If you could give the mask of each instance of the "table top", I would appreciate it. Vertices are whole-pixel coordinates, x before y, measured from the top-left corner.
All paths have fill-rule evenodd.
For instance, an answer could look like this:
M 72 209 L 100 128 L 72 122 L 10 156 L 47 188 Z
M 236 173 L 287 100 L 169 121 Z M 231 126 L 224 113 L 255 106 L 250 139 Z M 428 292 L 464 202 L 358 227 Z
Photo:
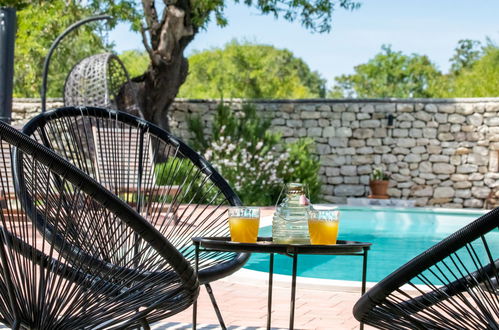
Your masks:
M 351 241 L 338 240 L 336 245 L 322 245 L 300 244 L 283 244 L 273 243 L 271 237 L 258 237 L 257 243 L 246 243 L 232 242 L 229 237 L 196 237 L 192 239 L 202 247 L 213 250 L 239 252 L 262 253 L 297 254 L 313 254 L 330 255 L 353 254 L 359 254 L 370 248 L 372 243 Z

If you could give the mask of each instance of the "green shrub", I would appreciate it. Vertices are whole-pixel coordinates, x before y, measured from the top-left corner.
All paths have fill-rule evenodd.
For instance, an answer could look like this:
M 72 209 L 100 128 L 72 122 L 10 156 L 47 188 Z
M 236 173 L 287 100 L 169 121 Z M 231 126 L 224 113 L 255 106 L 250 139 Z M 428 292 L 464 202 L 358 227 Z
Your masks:
M 236 113 L 229 107 L 221 104 L 217 109 L 214 120 L 211 134 L 206 139 L 202 131 L 203 123 L 201 117 L 197 116 L 188 119 L 188 125 L 193 137 L 190 144 L 202 154 L 221 174 L 232 186 L 246 205 L 258 205 L 262 206 L 275 204 L 285 183 L 292 182 L 303 182 L 308 188 L 311 200 L 317 200 L 320 190 L 320 185 L 318 177 L 319 161 L 312 153 L 313 143 L 312 139 L 303 139 L 291 144 L 284 144 L 280 134 L 270 131 L 271 123 L 257 114 L 254 105 L 244 104 L 240 112 Z
M 306 192 L 311 202 L 319 202 L 321 186 L 318 176 L 320 165 L 320 161 L 317 155 L 313 154 L 314 142 L 311 138 L 307 138 L 305 139 L 300 139 L 293 143 L 286 145 L 286 149 L 289 155 L 289 162 L 291 169 L 283 178 L 285 183 L 292 182 L 299 182 L 304 184 L 306 188 Z

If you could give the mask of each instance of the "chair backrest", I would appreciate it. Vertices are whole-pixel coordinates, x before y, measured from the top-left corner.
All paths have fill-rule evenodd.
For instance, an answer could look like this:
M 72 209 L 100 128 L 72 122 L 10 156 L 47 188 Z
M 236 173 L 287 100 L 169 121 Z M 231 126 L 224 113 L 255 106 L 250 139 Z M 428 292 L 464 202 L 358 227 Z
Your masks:
M 12 328 L 62 329 L 103 328 L 122 328 L 138 326 L 144 318 L 148 321 L 159 320 L 185 309 L 196 299 L 199 287 L 193 269 L 178 251 L 152 226 L 131 208 L 88 176 L 56 154 L 4 123 L 0 121 L 0 187 L 11 187 L 13 178 L 17 198 L 10 199 L 0 217 L 0 321 Z M 14 175 L 10 175 L 11 168 L 6 164 L 11 158 L 13 163 Z
M 94 158 L 97 178 L 98 182 L 118 193 L 133 194 L 139 191 L 141 184 L 147 187 L 149 193 L 153 187 L 164 190 L 168 188 L 171 195 L 175 194 L 180 187 L 178 185 L 172 186 L 166 186 L 156 185 L 157 178 L 155 169 L 154 156 L 152 148 L 152 144 L 148 136 L 136 130 L 123 130 L 116 128 L 105 128 L 93 126 L 92 132 L 95 154 Z M 136 161 L 140 158 L 142 158 L 141 162 Z
M 413 259 L 385 278 L 368 291 L 354 306 L 354 315 L 358 320 L 383 329 L 499 329 L 499 208 L 496 208 L 463 228 Z
M 115 194 L 131 205 L 176 246 L 193 265 L 195 260 L 195 252 L 192 245 L 192 237 L 219 236 L 229 236 L 227 207 L 231 205 L 241 205 L 240 200 L 228 184 L 205 159 L 171 134 L 144 120 L 123 112 L 90 107 L 58 109 L 39 115 L 26 124 L 22 131 L 55 151 L 94 178 L 107 178 L 106 183 Z M 220 278 L 232 273 L 244 265 L 249 256 L 248 254 L 223 253 L 205 253 L 200 260 L 199 280 L 203 283 Z M 96 160 L 103 154 L 97 155 L 99 149 L 106 149 L 108 161 L 105 166 L 97 166 L 100 162 Z M 123 161 L 117 159 L 127 160 L 129 173 L 121 178 Z M 103 139 L 108 139 L 105 146 L 95 142 Z M 143 164 L 151 162 L 155 165 L 150 167 Z M 128 184 L 123 191 L 123 183 Z M 167 189 L 158 189 L 161 185 Z

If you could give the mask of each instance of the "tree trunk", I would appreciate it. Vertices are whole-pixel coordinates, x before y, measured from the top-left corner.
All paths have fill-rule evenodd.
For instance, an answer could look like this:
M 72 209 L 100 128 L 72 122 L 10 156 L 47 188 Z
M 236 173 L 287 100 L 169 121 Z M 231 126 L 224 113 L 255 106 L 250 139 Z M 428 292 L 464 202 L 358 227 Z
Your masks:
M 168 131 L 169 131 L 168 111 L 171 104 L 174 100 L 180 87 L 184 82 L 187 76 L 188 70 L 188 64 L 187 59 L 180 53 L 173 57 L 171 63 L 161 63 L 157 66 L 151 65 L 145 74 L 133 80 L 137 83 L 138 100 L 141 111 L 145 119 L 155 124 Z
M 164 11 L 161 19 L 159 22 L 153 0 L 143 0 L 144 11 L 148 25 L 145 29 L 149 34 L 149 39 L 143 34 L 144 45 L 151 59 L 151 64 L 146 72 L 133 80 L 136 84 L 139 106 L 145 119 L 169 131 L 168 111 L 169 107 L 174 100 L 179 90 L 180 86 L 184 83 L 188 73 L 188 62 L 184 55 L 185 48 L 192 40 L 197 29 L 190 23 L 190 8 L 189 1 L 179 1 L 174 5 L 169 5 Z

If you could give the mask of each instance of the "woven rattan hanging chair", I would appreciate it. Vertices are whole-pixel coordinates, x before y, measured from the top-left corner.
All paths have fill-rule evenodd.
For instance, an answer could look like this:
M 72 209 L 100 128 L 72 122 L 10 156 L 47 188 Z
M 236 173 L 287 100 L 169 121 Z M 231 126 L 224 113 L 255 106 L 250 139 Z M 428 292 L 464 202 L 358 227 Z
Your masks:
M 123 110 L 135 114 L 140 114 L 137 99 L 136 92 L 130 81 L 129 75 L 122 61 L 114 53 L 104 53 L 91 56 L 84 59 L 73 67 L 66 79 L 64 89 L 64 106 L 96 106 L 105 108 Z M 131 97 L 130 101 L 124 102 L 125 97 Z

